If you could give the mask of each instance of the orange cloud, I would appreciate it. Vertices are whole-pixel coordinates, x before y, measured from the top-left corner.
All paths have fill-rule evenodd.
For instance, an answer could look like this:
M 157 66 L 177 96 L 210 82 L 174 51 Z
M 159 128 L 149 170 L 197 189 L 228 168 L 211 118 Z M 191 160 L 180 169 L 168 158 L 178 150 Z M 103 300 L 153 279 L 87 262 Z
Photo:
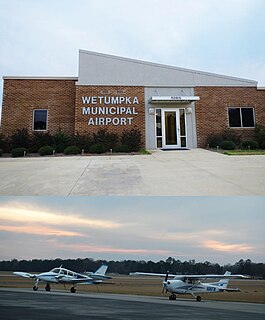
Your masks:
M 55 229 L 47 227 L 41 226 L 16 226 L 4 225 L 0 225 L 0 231 L 5 231 L 19 233 L 32 234 L 43 235 L 47 235 L 66 236 L 84 236 L 84 235 L 80 233 L 63 230 Z
M 53 225 L 70 225 L 86 226 L 91 228 L 106 229 L 120 228 L 122 225 L 119 223 L 107 220 L 91 219 L 81 217 L 76 214 L 74 216 L 68 215 L 64 215 L 60 213 L 53 213 L 40 210 L 36 209 L 28 208 L 27 209 L 19 207 L 0 207 L 0 219 L 13 222 L 28 222 L 35 223 L 33 222 L 42 223 Z
M 226 252 L 248 252 L 252 250 L 254 248 L 246 244 L 232 244 L 226 243 L 210 240 L 205 240 L 207 241 L 203 241 L 203 246 L 209 249 Z

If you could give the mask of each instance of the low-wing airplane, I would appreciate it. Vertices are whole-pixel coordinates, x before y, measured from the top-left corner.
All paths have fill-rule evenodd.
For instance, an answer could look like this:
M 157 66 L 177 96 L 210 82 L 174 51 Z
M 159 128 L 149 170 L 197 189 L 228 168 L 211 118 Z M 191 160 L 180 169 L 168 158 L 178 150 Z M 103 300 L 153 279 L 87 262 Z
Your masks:
M 197 294 L 210 293 L 214 293 L 228 291 L 240 291 L 240 289 L 227 288 L 230 278 L 247 278 L 249 277 L 237 274 L 233 275 L 227 270 L 224 275 L 209 274 L 203 275 L 179 275 L 169 274 L 169 271 L 165 274 L 153 273 L 146 273 L 138 272 L 130 273 L 130 275 L 136 275 L 165 277 L 163 284 L 163 289 L 162 294 L 165 291 L 171 293 L 169 297 L 170 300 L 176 300 L 176 294 L 191 294 L 197 301 L 201 301 L 201 296 Z M 212 283 L 202 282 L 202 281 L 208 279 L 221 279 L 217 282 L 210 282 Z M 172 277 L 174 278 L 172 280 L 168 279 Z
M 75 294 L 76 290 L 76 284 L 98 284 L 103 283 L 103 280 L 111 279 L 111 277 L 106 276 L 106 272 L 108 267 L 107 265 L 103 265 L 94 272 L 87 272 L 84 274 L 77 273 L 70 270 L 66 269 L 61 266 L 59 268 L 55 268 L 47 272 L 42 273 L 38 274 L 33 274 L 22 272 L 12 272 L 16 275 L 21 277 L 28 278 L 35 280 L 35 283 L 32 290 L 37 291 L 38 289 L 38 285 L 40 281 L 46 282 L 45 291 L 51 291 L 50 283 L 61 284 L 68 284 L 72 285 L 70 291 Z

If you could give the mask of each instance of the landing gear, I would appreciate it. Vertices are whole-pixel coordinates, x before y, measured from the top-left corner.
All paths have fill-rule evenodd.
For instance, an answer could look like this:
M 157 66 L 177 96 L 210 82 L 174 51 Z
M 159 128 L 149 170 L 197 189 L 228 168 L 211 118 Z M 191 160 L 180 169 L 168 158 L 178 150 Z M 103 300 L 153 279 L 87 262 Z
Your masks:
M 177 295 L 173 294 L 169 296 L 169 300 L 176 300 L 176 296 Z
M 34 285 L 33 287 L 33 291 L 37 291 L 38 290 L 38 286 Z
M 51 289 L 49 284 L 47 283 L 45 287 L 46 292 L 47 291 L 50 291 Z
M 196 299 L 199 303 L 201 301 L 201 297 L 199 296 L 197 296 Z
M 70 293 L 75 293 L 76 292 L 76 288 L 75 287 L 71 287 L 70 291 L 72 292 Z

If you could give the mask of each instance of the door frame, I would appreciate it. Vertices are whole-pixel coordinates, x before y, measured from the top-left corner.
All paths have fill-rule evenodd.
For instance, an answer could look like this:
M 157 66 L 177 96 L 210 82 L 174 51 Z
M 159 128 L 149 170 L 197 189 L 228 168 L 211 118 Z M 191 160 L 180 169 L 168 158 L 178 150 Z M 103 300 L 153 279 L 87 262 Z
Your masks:
M 180 121 L 179 108 L 161 108 L 161 113 L 162 131 L 162 148 L 171 149 L 177 148 L 181 148 L 180 129 Z M 175 112 L 176 114 L 176 130 L 177 144 L 171 145 L 167 145 L 166 142 L 166 130 L 165 113 L 167 112 Z

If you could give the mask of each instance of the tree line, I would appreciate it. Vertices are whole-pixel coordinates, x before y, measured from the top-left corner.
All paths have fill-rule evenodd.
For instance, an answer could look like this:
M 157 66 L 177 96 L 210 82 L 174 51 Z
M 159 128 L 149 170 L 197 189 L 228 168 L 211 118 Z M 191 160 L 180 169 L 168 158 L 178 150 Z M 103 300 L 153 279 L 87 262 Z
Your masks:
M 109 264 L 108 273 L 121 274 L 128 274 L 136 271 L 143 272 L 166 273 L 168 270 L 170 273 L 181 274 L 222 274 L 228 270 L 236 274 L 243 274 L 248 275 L 254 278 L 265 279 L 265 263 L 257 263 L 253 262 L 249 259 L 245 260 L 242 259 L 234 264 L 227 264 L 222 266 L 217 263 L 212 263 L 208 261 L 202 262 L 197 262 L 194 260 L 184 261 L 182 262 L 171 257 L 168 257 L 165 261 L 161 260 L 157 262 L 140 260 L 141 261 L 129 260 L 118 261 L 96 260 L 91 258 L 77 259 L 59 259 L 50 260 L 46 259 L 20 260 L 15 259 L 7 261 L 0 261 L 0 271 L 13 271 L 36 272 L 43 272 L 62 265 L 65 268 L 73 270 L 77 272 L 94 271 L 103 264 Z

